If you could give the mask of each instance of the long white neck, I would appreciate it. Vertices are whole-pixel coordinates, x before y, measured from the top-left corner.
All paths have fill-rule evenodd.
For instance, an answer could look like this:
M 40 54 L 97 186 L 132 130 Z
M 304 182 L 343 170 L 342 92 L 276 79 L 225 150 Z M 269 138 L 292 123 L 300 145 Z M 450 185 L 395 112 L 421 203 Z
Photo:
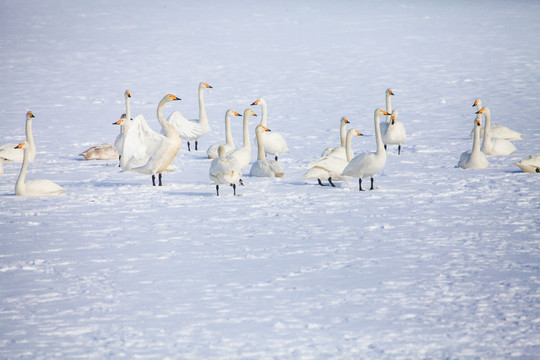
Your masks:
M 244 111 L 243 120 L 243 148 L 250 150 L 251 150 L 251 148 L 249 136 L 249 131 L 248 120 L 250 115 L 245 112 Z
M 32 128 L 32 117 L 28 116 L 27 115 L 25 131 L 26 133 L 26 140 L 28 144 L 29 147 L 27 156 L 29 161 L 33 161 L 35 159 L 36 153 L 36 147 L 34 141 L 33 133 Z
M 226 143 L 227 144 L 233 147 L 235 146 L 234 141 L 232 135 L 230 124 L 230 119 L 232 115 L 233 114 L 229 111 L 226 112 L 225 121 Z
M 389 91 L 387 89 L 386 94 L 386 111 L 390 114 L 391 114 L 392 110 L 391 99 L 391 95 Z M 389 122 L 391 121 L 391 115 L 388 115 L 386 117 L 386 121 Z
M 346 128 L 346 124 L 344 120 L 342 120 L 344 119 L 340 120 L 340 136 L 341 146 L 344 147 L 346 146 L 346 134 L 347 136 Z
M 178 136 L 177 132 L 176 131 L 171 124 L 169 124 L 163 116 L 163 115 L 162 111 L 165 104 L 171 101 L 168 97 L 167 94 L 160 102 L 158 105 L 157 110 L 157 114 L 158 120 L 161 126 L 164 131 L 166 137 L 174 137 L 174 135 Z
M 28 164 L 29 160 L 28 155 L 28 150 L 30 149 L 24 148 L 23 151 L 23 162 L 21 168 L 21 170 L 16 183 L 15 188 L 15 193 L 18 194 L 23 193 L 25 188 L 25 182 Z
M 256 132 L 257 143 L 258 145 L 258 160 L 263 160 L 266 158 L 266 154 L 264 148 L 263 140 L 263 136 L 262 135 L 264 131 L 258 130 Z
M 379 121 L 380 117 L 379 111 L 375 111 L 374 119 L 374 123 L 376 135 L 377 152 L 377 156 L 378 155 L 384 154 L 386 157 L 386 152 L 384 148 L 384 144 L 383 144 Z
M 346 158 L 348 162 L 350 162 L 354 156 L 352 149 L 352 138 L 354 135 L 356 131 L 357 130 L 351 129 L 347 132 L 345 144 L 346 154 Z
M 475 120 L 473 145 L 471 153 L 476 153 L 480 152 L 480 126 L 477 125 Z M 476 120 L 479 121 L 481 117 L 479 113 Z
M 126 117 L 127 121 L 130 121 L 131 119 L 130 102 L 130 98 L 127 92 L 126 92 L 125 96 L 126 108 Z
M 483 140 L 484 144 L 491 144 L 491 131 L 490 112 L 489 108 L 485 107 L 483 113 L 485 118 L 484 127 L 484 133 Z
M 267 127 L 267 105 L 265 100 L 264 99 L 260 99 L 259 102 L 260 107 L 261 105 L 261 118 L 260 125 L 262 125 L 265 127 Z
M 206 86 L 204 84 L 200 84 L 198 93 L 199 107 L 199 122 L 204 125 L 208 127 L 208 120 L 204 102 L 203 91 L 203 90 Z

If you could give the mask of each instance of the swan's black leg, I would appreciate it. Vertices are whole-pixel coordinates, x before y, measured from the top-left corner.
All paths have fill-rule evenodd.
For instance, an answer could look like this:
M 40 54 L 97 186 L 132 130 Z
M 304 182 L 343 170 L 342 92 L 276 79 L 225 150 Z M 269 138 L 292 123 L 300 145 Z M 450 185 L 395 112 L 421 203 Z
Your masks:
M 385 143 L 384 145 L 384 149 L 386 150 L 387 149 L 387 145 Z
M 119 155 L 119 162 L 118 167 L 121 167 L 121 155 Z
M 332 187 L 336 187 L 334 183 L 333 184 L 332 180 L 330 176 L 328 179 L 329 182 Z
M 190 149 L 190 143 L 188 140 L 187 144 L 188 148 L 188 151 L 192 151 Z
M 363 179 L 359 178 L 359 191 L 364 191 L 362 188 L 362 180 Z
M 155 185 L 155 175 L 152 175 L 152 181 L 154 187 Z
M 401 147 L 401 145 L 398 145 L 398 155 L 400 155 Z
M 371 177 L 371 185 L 370 190 L 374 190 L 374 179 L 375 178 Z
M 196 139 L 195 144 L 195 150 L 198 150 L 198 142 Z
M 231 187 L 232 185 L 233 191 L 233 195 L 236 195 L 236 184 L 230 184 Z
M 278 156 L 276 154 L 275 159 L 275 161 L 278 161 Z
M 239 184 L 242 186 L 244 186 L 243 180 L 241 179 L 239 179 Z
M 159 186 L 162 186 L 162 175 L 160 172 L 158 176 L 159 180 Z
M 216 191 L 218 197 L 219 195 L 219 186 L 220 185 L 216 184 Z
M 318 183 L 320 186 L 324 186 L 324 185 L 319 178 L 318 180 L 317 178 Z

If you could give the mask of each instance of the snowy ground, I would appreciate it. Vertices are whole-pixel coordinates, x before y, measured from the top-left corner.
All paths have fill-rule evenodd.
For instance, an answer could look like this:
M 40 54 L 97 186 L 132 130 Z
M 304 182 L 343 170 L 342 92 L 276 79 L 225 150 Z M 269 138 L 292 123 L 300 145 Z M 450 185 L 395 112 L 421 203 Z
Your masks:
M 0 138 L 2 143 L 23 141 L 25 111 L 35 112 L 34 129 L 38 152 L 28 177 L 52 179 L 67 189 L 65 197 L 17 198 L 13 189 L 21 164 L 6 164 L 0 183 L 0 358 L 13 359 L 213 359 L 504 358 L 537 359 L 540 353 L 540 177 L 522 173 L 513 163 L 540 150 L 540 42 L 540 3 L 532 1 L 375 2 L 321 1 L 144 2 L 140 1 L 45 2 L 0 0 Z M 177 109 L 192 118 L 197 114 L 196 87 L 201 80 L 215 87 L 204 93 L 212 131 L 200 141 L 203 151 L 187 153 L 185 143 L 174 162 L 179 170 L 164 176 L 164 187 L 152 187 L 149 176 L 121 172 L 114 161 L 84 162 L 76 155 L 93 144 L 113 142 L 119 129 L 110 125 L 124 112 L 123 91 L 132 90 L 132 115 L 142 113 L 156 130 L 155 106 L 165 93 L 173 93 L 184 100 L 165 106 L 165 115 Z M 223 117 L 227 107 L 241 112 L 261 95 L 269 102 L 269 128 L 285 135 L 292 152 L 280 158 L 287 175 L 281 179 L 246 178 L 236 198 L 227 187 L 218 198 L 209 176 L 205 148 L 224 137 Z M 396 93 L 392 100 L 409 135 L 401 156 L 391 146 L 385 170 L 375 179 L 376 191 L 358 192 L 356 180 L 343 181 L 335 189 L 300 179 L 308 164 L 326 147 L 338 145 L 338 118 L 348 115 L 351 125 L 369 136 L 353 139 L 354 152 L 374 151 L 373 109 L 384 106 L 384 90 L 390 86 Z M 489 157 L 490 167 L 482 171 L 455 168 L 460 154 L 471 146 L 470 132 L 475 115 L 471 105 L 477 96 L 491 109 L 493 121 L 526 133 L 511 156 Z M 241 142 L 241 120 L 233 119 L 233 132 L 238 146 Z

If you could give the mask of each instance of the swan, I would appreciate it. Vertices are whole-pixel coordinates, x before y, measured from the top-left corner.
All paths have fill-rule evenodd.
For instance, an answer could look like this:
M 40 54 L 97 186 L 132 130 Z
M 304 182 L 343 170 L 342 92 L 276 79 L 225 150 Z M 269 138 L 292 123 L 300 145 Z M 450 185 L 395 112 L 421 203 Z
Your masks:
M 352 159 L 342 172 L 342 175 L 354 177 L 359 179 L 359 190 L 363 192 L 362 185 L 362 178 L 367 177 L 371 177 L 371 185 L 370 190 L 374 190 L 374 175 L 381 171 L 384 167 L 386 162 L 386 151 L 385 151 L 380 130 L 379 118 L 383 115 L 389 115 L 387 111 L 377 108 L 374 113 L 374 123 L 376 138 L 377 151 L 373 153 L 366 153 L 358 155 Z
M 540 173 L 540 154 L 534 154 L 514 164 L 524 171 L 525 172 L 528 173 Z
M 402 122 L 396 120 L 398 114 L 397 110 L 393 110 L 391 114 L 391 118 L 390 122 L 381 122 L 380 126 L 381 128 L 382 138 L 384 145 L 385 151 L 388 145 L 398 145 L 398 155 L 400 155 L 401 148 L 401 144 L 406 140 L 406 134 L 404 126 Z
M 349 177 L 341 175 L 345 168 L 353 157 L 353 154 L 351 146 L 352 138 L 354 136 L 363 136 L 360 132 L 354 129 L 349 129 L 346 135 L 345 144 L 346 154 L 345 158 L 338 156 L 324 156 L 308 164 L 311 168 L 303 175 L 303 179 L 317 179 L 319 185 L 323 186 L 321 179 L 327 179 L 329 183 L 332 187 L 336 187 L 333 181 L 342 180 Z
M 13 143 L 11 144 L 7 144 L 0 146 L 0 157 L 2 161 L 11 162 L 22 162 L 24 158 L 24 151 L 20 148 L 18 148 L 17 144 Z M 26 113 L 26 125 L 25 127 L 26 141 L 28 145 L 27 156 L 29 162 L 34 161 L 36 154 L 36 147 L 34 141 L 32 129 L 32 120 L 35 116 L 31 110 Z
M 495 139 L 516 140 L 520 140 L 524 135 L 520 133 L 505 126 L 497 124 L 491 124 L 491 138 Z M 481 100 L 477 98 L 472 106 L 474 107 L 476 106 L 478 110 L 482 108 L 482 104 Z M 484 127 L 481 127 L 480 137 L 482 137 L 484 132 Z M 474 126 L 471 132 L 471 137 L 475 136 L 474 135 Z
M 386 109 L 387 113 L 391 114 L 392 110 L 391 100 L 391 96 L 395 96 L 394 95 L 393 91 L 389 88 L 388 88 L 385 93 Z M 391 120 L 391 115 L 388 115 L 386 118 L 386 122 L 390 122 Z
M 345 149 L 346 141 L 346 136 L 347 132 L 346 125 L 350 123 L 346 117 L 342 117 L 339 121 L 340 131 L 340 141 L 341 145 L 338 147 L 331 147 L 327 148 L 322 152 L 321 157 L 334 156 L 340 157 L 346 160 L 346 153 Z
M 216 185 L 216 192 L 219 197 L 219 184 L 230 184 L 233 188 L 233 194 L 236 195 L 236 183 L 243 185 L 241 178 L 242 170 L 236 158 L 232 157 L 226 155 L 226 147 L 221 144 L 218 148 L 218 157 L 212 160 L 209 171 L 209 178 L 214 181 Z
M 248 120 L 250 116 L 257 116 L 249 107 L 244 111 L 243 118 L 243 147 L 234 150 L 227 156 L 235 158 L 238 162 L 240 166 L 241 170 L 242 170 L 248 166 L 251 160 L 251 146 L 249 137 L 249 133 Z
M 491 124 L 490 115 L 490 111 L 488 107 L 483 107 L 475 114 L 483 114 L 485 119 L 484 124 L 484 128 L 483 141 L 481 149 L 484 154 L 489 155 L 508 155 L 516 151 L 517 149 L 510 141 L 503 139 L 492 139 L 490 131 L 491 131 L 490 122 Z
M 218 157 L 218 149 L 221 144 L 225 147 L 226 153 L 229 153 L 235 149 L 235 145 L 232 136 L 230 125 L 230 119 L 233 115 L 236 116 L 243 116 L 232 109 L 228 109 L 225 114 L 225 124 L 226 142 L 225 144 L 217 143 L 210 146 L 207 151 L 208 158 L 213 159 Z
M 472 150 L 468 150 L 462 153 L 458 162 L 458 166 L 464 169 L 470 168 L 477 169 L 482 168 L 486 168 L 490 165 L 485 155 L 480 149 L 480 132 L 481 124 L 480 119 L 482 115 L 478 114 L 475 123 L 473 143 Z
M 188 151 L 190 151 L 190 141 L 195 140 L 195 150 L 198 150 L 198 139 L 210 131 L 210 129 L 206 112 L 203 95 L 203 90 L 207 88 L 213 88 L 208 83 L 200 82 L 198 90 L 199 112 L 199 119 L 193 119 L 189 120 L 183 116 L 180 112 L 176 111 L 171 114 L 168 121 L 177 131 L 181 139 L 187 140 Z
M 162 174 L 172 162 L 180 148 L 181 140 L 174 127 L 165 120 L 162 113 L 162 109 L 166 103 L 176 100 L 181 100 L 173 94 L 166 94 L 160 102 L 157 108 L 157 117 L 165 135 L 161 135 L 160 139 L 154 143 L 152 147 L 147 148 L 149 158 L 146 164 L 142 166 L 133 168 L 132 171 L 144 174 L 152 175 L 152 181 L 154 187 L 155 185 L 155 175 L 159 174 L 159 186 L 162 186 Z
M 281 165 L 278 161 L 274 160 L 270 160 L 266 159 L 266 154 L 264 148 L 264 142 L 263 133 L 271 130 L 261 125 L 258 125 L 255 130 L 257 140 L 258 150 L 258 156 L 257 160 L 253 164 L 250 171 L 250 176 L 263 177 L 283 177 L 284 171 Z
M 279 154 L 289 153 L 290 151 L 286 141 L 280 133 L 272 132 L 271 133 L 265 132 L 263 135 L 265 151 L 268 154 L 274 155 L 277 162 Z M 260 125 L 267 127 L 267 106 L 266 102 L 263 98 L 259 98 L 251 104 L 252 106 L 257 105 L 261 105 L 261 118 Z
M 17 144 L 16 148 L 23 150 L 23 160 L 21 170 L 15 186 L 15 195 L 34 196 L 45 196 L 58 195 L 62 194 L 65 190 L 57 184 L 49 180 L 30 180 L 26 181 L 26 176 L 29 159 L 30 147 L 27 141 Z
M 119 155 L 114 145 L 107 143 L 96 145 L 91 147 L 79 154 L 79 156 L 83 156 L 83 160 L 114 160 L 118 159 Z

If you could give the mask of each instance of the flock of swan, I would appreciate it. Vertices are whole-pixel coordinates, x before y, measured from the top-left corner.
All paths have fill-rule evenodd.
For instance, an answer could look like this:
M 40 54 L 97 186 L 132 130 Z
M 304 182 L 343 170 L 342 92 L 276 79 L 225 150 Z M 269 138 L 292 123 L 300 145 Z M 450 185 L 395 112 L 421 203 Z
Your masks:
M 163 184 L 162 173 L 175 170 L 172 162 L 180 148 L 182 140 L 186 141 L 189 152 L 193 141 L 195 150 L 199 149 L 199 139 L 210 131 L 203 95 L 204 90 L 213 87 L 201 81 L 198 88 L 199 114 L 198 119 L 187 119 L 179 111 L 173 111 L 166 121 L 163 115 L 163 109 L 166 104 L 181 99 L 171 94 L 165 95 L 157 106 L 157 119 L 162 128 L 160 132 L 153 130 L 142 115 L 132 117 L 130 104 L 131 92 L 125 90 L 126 113 L 113 124 L 120 125 L 121 130 L 113 144 L 98 144 L 80 154 L 86 160 L 108 160 L 117 159 L 122 170 L 151 175 L 154 186 Z M 374 178 L 386 165 L 387 145 L 397 145 L 399 156 L 406 137 L 404 124 L 397 120 L 398 112 L 392 109 L 391 98 L 394 94 L 391 89 L 386 89 L 386 111 L 378 107 L 374 112 L 376 151 L 354 156 L 351 145 L 353 137 L 363 135 L 354 128 L 347 130 L 348 118 L 342 117 L 339 122 L 340 146 L 325 149 L 319 158 L 308 164 L 309 170 L 303 175 L 303 179 L 316 179 L 321 186 L 326 181 L 334 188 L 334 182 L 350 178 L 358 178 L 359 191 L 363 191 L 361 179 L 370 178 L 370 190 L 374 190 Z M 209 177 L 214 182 L 219 197 L 219 185 L 231 185 L 234 196 L 238 185 L 243 185 L 242 175 L 251 162 L 251 143 L 249 131 L 249 118 L 257 115 L 250 107 L 241 114 L 229 108 L 225 114 L 225 142 L 213 144 L 207 149 L 207 155 L 210 160 Z M 498 124 L 491 124 L 490 108 L 483 106 L 477 98 L 472 107 L 477 107 L 476 116 L 471 134 L 473 142 L 472 149 L 462 153 L 457 166 L 464 169 L 480 169 L 489 167 L 487 156 L 508 155 L 517 150 L 511 141 L 521 139 L 523 134 Z M 26 180 L 28 164 L 36 158 L 36 147 L 32 131 L 33 111 L 28 111 L 26 115 L 26 140 L 19 144 L 6 144 L 0 147 L 0 175 L 3 175 L 3 162 L 23 162 L 15 187 L 15 195 L 37 196 L 60 195 L 66 190 L 50 180 Z M 270 131 L 267 126 L 267 104 L 263 98 L 259 98 L 250 105 L 261 107 L 261 119 L 255 130 L 255 142 L 257 146 L 257 160 L 252 163 L 249 175 L 259 177 L 282 177 L 285 173 L 279 161 L 279 156 L 290 152 L 285 139 L 280 133 Z M 234 116 L 243 116 L 243 147 L 236 147 L 231 133 L 230 120 Z M 540 154 L 535 154 L 514 164 L 525 172 L 540 173 Z

